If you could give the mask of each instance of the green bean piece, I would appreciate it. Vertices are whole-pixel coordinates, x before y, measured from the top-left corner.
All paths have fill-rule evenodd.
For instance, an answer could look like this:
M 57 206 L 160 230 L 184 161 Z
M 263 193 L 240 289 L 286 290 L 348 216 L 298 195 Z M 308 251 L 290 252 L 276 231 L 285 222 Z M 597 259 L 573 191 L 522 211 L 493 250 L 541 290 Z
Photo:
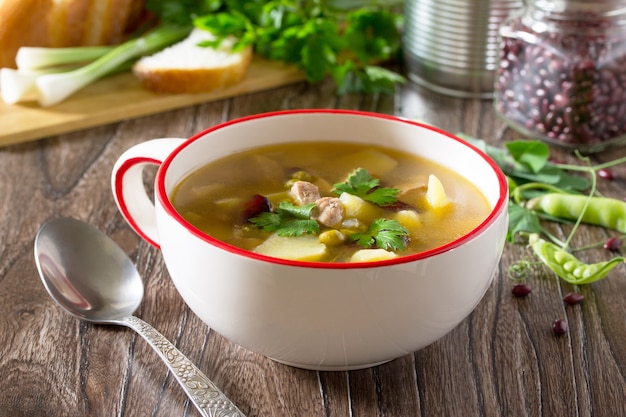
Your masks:
M 591 197 L 586 195 L 582 195 L 559 193 L 548 193 L 530 200 L 526 204 L 527 208 L 566 220 L 576 220 L 580 217 L 582 223 L 599 226 L 618 231 L 622 233 L 626 233 L 626 202 L 618 199 L 605 197 Z
M 554 244 L 546 241 L 533 234 L 529 240 L 530 246 L 537 257 L 557 275 L 564 280 L 572 284 L 588 284 L 605 278 L 612 269 L 619 264 L 625 261 L 624 257 L 614 257 L 608 261 L 591 264 L 587 264 L 581 261 L 572 254 L 566 251 Z

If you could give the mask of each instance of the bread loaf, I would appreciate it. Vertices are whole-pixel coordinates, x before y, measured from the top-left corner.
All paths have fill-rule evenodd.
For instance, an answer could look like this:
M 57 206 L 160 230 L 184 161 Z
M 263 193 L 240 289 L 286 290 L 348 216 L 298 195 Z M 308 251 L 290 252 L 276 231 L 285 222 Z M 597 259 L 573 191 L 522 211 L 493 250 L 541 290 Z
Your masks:
M 213 39 L 213 35 L 206 31 L 195 28 L 186 39 L 153 55 L 141 58 L 133 67 L 133 71 L 145 87 L 155 91 L 171 93 L 195 93 L 206 92 L 225 87 L 238 83 L 245 77 L 252 57 L 252 48 L 248 47 L 244 51 L 232 52 L 233 41 L 224 40 L 219 48 L 199 47 L 198 43 L 204 40 Z
M 144 0 L 0 0 L 0 67 L 15 68 L 15 56 L 20 46 L 58 47 L 75 46 L 109 45 L 120 43 L 137 24 L 143 12 Z

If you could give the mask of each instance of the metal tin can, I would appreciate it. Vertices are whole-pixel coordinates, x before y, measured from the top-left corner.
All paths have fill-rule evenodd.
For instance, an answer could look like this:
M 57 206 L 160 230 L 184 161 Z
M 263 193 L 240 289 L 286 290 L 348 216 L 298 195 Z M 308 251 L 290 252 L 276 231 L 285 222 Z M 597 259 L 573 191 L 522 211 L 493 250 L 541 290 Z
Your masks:
M 491 99 L 493 95 L 495 75 L 499 59 L 498 32 L 500 26 L 514 10 L 519 10 L 523 5 L 523 0 L 407 0 L 405 4 L 405 29 L 403 37 L 403 46 L 408 78 L 417 83 L 437 92 L 452 96 Z

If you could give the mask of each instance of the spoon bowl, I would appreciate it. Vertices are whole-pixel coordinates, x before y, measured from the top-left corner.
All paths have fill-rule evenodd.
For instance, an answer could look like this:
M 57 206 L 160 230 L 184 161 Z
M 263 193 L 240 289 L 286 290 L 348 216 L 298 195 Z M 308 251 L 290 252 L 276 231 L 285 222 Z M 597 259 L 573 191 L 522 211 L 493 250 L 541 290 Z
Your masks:
M 71 218 L 59 218 L 44 224 L 39 230 L 35 239 L 34 250 L 36 265 L 45 288 L 56 303 L 73 316 L 92 323 L 124 325 L 131 328 L 144 338 L 161 357 L 201 414 L 205 416 L 215 416 L 244 417 L 243 413 L 193 364 L 161 334 L 144 321 L 132 315 L 141 303 L 144 292 L 143 282 L 133 263 L 116 243 L 106 235 L 87 223 Z
M 37 266 L 44 285 L 53 299 L 67 312 L 83 320 L 99 323 L 119 324 L 119 320 L 129 316 L 137 309 L 142 300 L 144 292 L 143 282 L 133 263 L 117 244 L 98 230 L 70 217 L 51 221 L 42 227 L 36 238 L 35 253 Z

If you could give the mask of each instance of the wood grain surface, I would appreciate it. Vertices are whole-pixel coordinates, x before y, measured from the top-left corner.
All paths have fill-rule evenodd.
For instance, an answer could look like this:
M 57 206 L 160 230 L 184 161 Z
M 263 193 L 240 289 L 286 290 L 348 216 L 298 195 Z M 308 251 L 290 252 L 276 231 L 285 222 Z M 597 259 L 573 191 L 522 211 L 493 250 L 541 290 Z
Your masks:
M 33 255 L 33 239 L 42 222 L 61 216 L 73 216 L 95 225 L 116 240 L 134 260 L 146 284 L 145 298 L 136 315 L 152 324 L 203 370 L 247 416 L 378 417 L 465 417 L 472 416 L 503 417 L 527 416 L 626 417 L 626 268 L 622 264 L 605 280 L 576 289 L 586 296 L 581 305 L 565 306 L 561 297 L 575 288 L 558 280 L 541 266 L 535 266 L 530 283 L 535 290 L 526 298 L 513 298 L 507 268 L 531 252 L 522 245 L 507 245 L 493 283 L 474 312 L 447 336 L 419 351 L 374 368 L 347 372 L 314 372 L 281 365 L 235 345 L 209 329 L 183 303 L 171 281 L 159 252 L 136 236 L 118 214 L 109 189 L 109 176 L 114 161 L 126 148 L 152 137 L 185 137 L 222 121 L 266 111 L 300 108 L 351 108 L 395 114 L 428 122 L 452 132 L 465 132 L 497 145 L 517 137 L 494 114 L 491 101 L 443 97 L 410 84 L 400 89 L 395 96 L 335 95 L 332 83 L 311 86 L 301 82 L 278 88 L 218 100 L 54 136 L 37 141 L 0 148 L 0 394 L 0 417 L 51 416 L 199 416 L 175 381 L 150 347 L 129 329 L 83 324 L 57 307 L 47 295 L 37 275 Z M 600 181 L 601 192 L 620 198 L 626 197 L 626 170 L 618 168 L 615 181 Z M 600 241 L 609 236 L 603 229 L 586 227 L 577 236 L 575 246 Z M 552 336 L 551 322 L 559 317 L 567 320 L 570 331 L 561 337 Z M 605 259 L 611 255 L 601 249 L 581 254 L 587 262 Z M 593 156 L 597 162 L 624 155 L 624 148 Z M 576 163 L 575 156 L 554 149 L 557 159 Z M 564 237 L 570 226 L 555 226 L 553 233 Z

